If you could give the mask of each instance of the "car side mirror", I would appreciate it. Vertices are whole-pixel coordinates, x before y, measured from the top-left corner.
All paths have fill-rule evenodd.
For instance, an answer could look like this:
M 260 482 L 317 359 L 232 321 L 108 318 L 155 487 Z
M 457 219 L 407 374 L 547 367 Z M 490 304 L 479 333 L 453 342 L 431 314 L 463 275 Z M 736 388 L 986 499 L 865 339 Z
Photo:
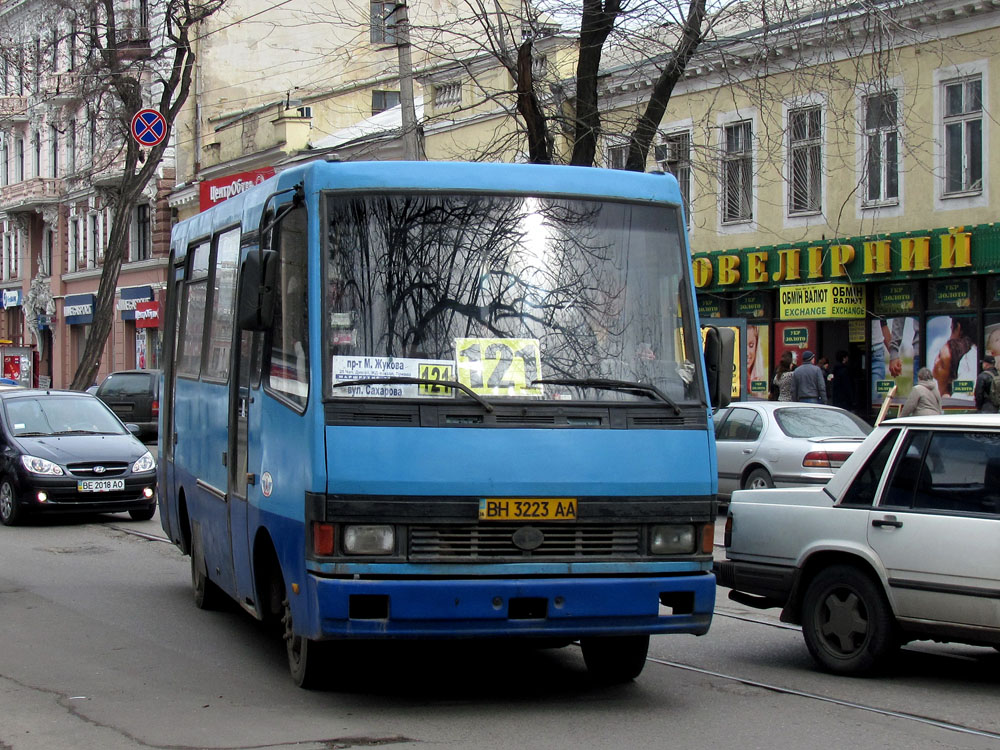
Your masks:
M 126 423 L 125 426 L 129 433 L 136 437 L 138 437 L 141 433 L 141 429 L 138 424 L 130 423 Z
M 242 330 L 259 331 L 269 330 L 273 323 L 278 265 L 278 254 L 272 250 L 252 250 L 247 254 L 242 263 L 238 287 L 238 317 L 239 325 Z
M 708 384 L 708 394 L 711 405 L 716 409 L 728 406 L 731 402 L 735 347 L 735 334 L 733 330 L 726 327 L 706 326 L 704 340 L 704 360 Z

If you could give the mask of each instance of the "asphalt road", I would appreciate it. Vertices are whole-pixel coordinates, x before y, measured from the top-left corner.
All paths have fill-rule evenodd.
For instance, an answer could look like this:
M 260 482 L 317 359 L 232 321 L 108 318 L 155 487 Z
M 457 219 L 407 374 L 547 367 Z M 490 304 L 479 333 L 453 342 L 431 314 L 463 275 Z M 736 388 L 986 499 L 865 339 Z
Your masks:
M 0 657 L 0 750 L 85 750 L 219 748 L 327 750 L 356 747 L 513 748 L 766 748 L 770 750 L 812 748 L 1000 748 L 1000 723 L 996 711 L 1000 656 L 994 650 L 926 645 L 906 649 L 891 675 L 877 679 L 838 678 L 815 672 L 798 631 L 778 624 L 776 611 L 759 612 L 728 602 L 721 588 L 716 619 L 708 636 L 655 636 L 645 672 L 633 683 L 609 689 L 590 683 L 578 648 L 530 652 L 491 644 L 399 644 L 375 651 L 355 649 L 337 665 L 341 673 L 335 689 L 312 693 L 295 688 L 288 676 L 282 644 L 236 607 L 220 612 L 201 612 L 191 604 L 188 561 L 172 545 L 129 533 L 161 536 L 158 520 L 142 523 L 108 515 L 99 522 L 49 522 L 0 530 L 0 614 L 3 638 Z

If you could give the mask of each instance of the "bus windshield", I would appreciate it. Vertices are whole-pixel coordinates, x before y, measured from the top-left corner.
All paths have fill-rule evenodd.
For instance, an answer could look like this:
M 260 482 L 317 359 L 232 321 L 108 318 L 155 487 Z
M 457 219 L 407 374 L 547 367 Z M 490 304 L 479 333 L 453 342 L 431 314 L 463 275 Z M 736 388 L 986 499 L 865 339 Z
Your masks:
M 416 193 L 332 193 L 327 194 L 321 235 L 324 243 L 326 304 L 326 397 L 455 398 L 471 391 L 492 400 L 498 397 L 561 400 L 703 402 L 701 379 L 686 351 L 693 351 L 694 312 L 685 275 L 688 259 L 678 208 L 663 204 L 524 195 Z M 464 385 L 462 390 L 424 381 L 449 381 Z

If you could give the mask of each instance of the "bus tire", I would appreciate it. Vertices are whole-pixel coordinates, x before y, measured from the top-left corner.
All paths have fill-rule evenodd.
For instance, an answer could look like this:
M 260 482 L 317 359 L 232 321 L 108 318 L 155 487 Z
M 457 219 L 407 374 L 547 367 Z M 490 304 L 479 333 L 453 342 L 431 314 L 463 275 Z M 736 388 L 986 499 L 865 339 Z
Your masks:
M 293 619 L 288 599 L 284 601 L 284 615 L 282 619 L 284 627 L 284 637 L 290 673 L 296 685 L 304 689 L 315 689 L 324 687 L 328 684 L 329 674 L 328 644 L 294 634 Z
M 649 634 L 622 636 L 595 636 L 581 639 L 581 647 L 585 663 L 592 679 L 599 683 L 609 685 L 631 681 L 640 674 L 645 665 L 649 642 Z
M 191 574 L 193 598 L 196 607 L 203 610 L 212 610 L 217 609 L 223 604 L 223 594 L 216 584 L 209 579 L 207 572 L 207 567 L 202 550 L 200 535 L 194 534 L 191 541 Z

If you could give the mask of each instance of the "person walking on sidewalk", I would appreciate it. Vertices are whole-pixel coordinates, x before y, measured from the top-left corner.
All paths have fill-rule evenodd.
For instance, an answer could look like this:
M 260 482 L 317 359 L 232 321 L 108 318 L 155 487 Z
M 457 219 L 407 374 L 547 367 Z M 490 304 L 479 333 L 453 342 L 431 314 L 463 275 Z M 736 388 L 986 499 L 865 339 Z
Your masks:
M 816 404 L 826 403 L 826 381 L 822 369 L 815 364 L 813 352 L 808 350 L 803 353 L 803 363 L 792 372 L 794 401 Z
M 982 360 L 982 369 L 976 381 L 974 391 L 975 404 L 977 412 L 994 414 L 998 412 L 997 403 L 999 394 L 994 394 L 993 389 L 999 387 L 996 378 L 997 373 L 994 356 L 990 354 L 985 354 Z
M 940 391 L 937 383 L 930 369 L 923 367 L 918 372 L 918 383 L 914 386 L 899 412 L 898 417 L 943 414 Z

